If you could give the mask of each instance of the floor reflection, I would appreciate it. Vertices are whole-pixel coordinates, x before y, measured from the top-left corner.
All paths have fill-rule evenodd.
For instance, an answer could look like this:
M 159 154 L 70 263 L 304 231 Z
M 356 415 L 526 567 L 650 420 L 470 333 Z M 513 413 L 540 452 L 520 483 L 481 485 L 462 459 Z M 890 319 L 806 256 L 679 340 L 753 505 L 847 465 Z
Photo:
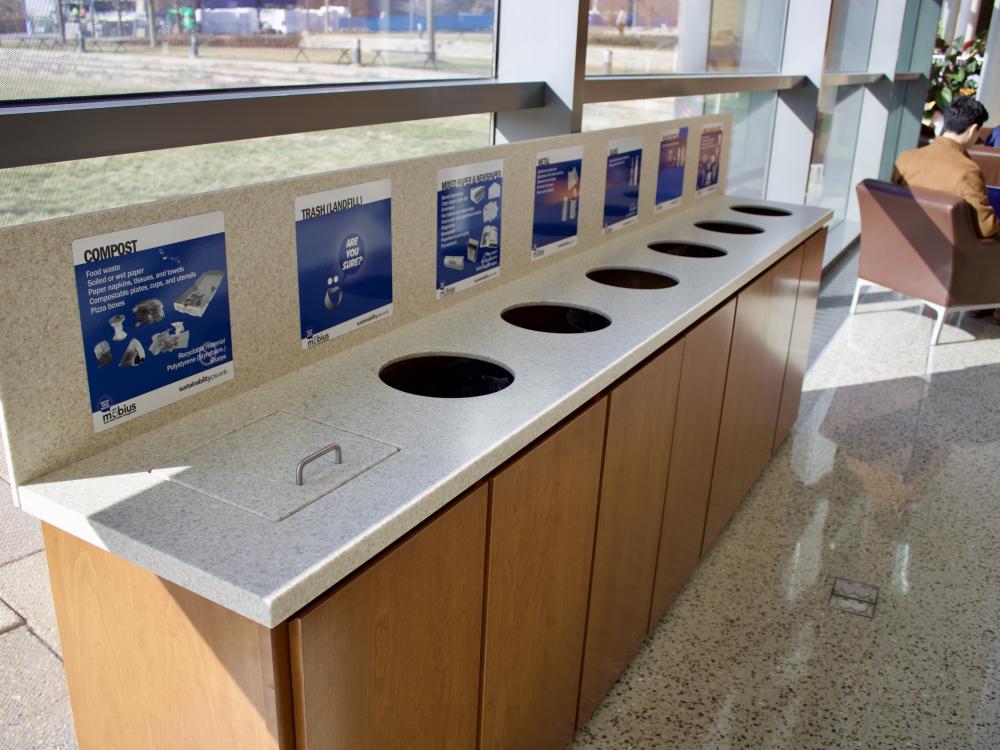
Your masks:
M 1000 748 L 1000 465 L 1000 326 L 988 318 L 948 321 L 929 374 L 925 370 L 926 347 L 932 321 L 915 303 L 888 292 L 872 294 L 859 315 L 846 315 L 857 266 L 853 257 L 824 282 L 801 410 L 795 429 L 669 613 L 576 740 L 576 748 Z M 832 584 L 837 576 L 880 588 L 874 619 L 838 612 L 828 606 Z

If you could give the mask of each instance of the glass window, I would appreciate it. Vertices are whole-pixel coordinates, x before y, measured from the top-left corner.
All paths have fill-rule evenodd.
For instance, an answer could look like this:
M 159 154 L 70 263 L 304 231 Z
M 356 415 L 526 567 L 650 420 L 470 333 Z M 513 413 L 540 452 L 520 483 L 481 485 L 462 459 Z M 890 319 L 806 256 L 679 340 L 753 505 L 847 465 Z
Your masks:
M 834 224 L 843 220 L 851 190 L 853 186 L 851 178 L 856 147 L 864 92 L 864 86 L 845 86 L 820 89 L 817 122 L 806 197 L 807 205 L 821 206 L 834 211 Z
M 0 226 L 12 225 L 270 180 L 294 177 L 322 171 L 489 145 L 491 138 L 491 115 L 485 114 L 442 118 L 221 143 L 0 170 Z
M 712 5 L 712 20 L 710 41 L 708 53 L 708 70 L 715 71 L 758 72 L 775 72 L 780 69 L 783 40 L 785 29 L 786 0 L 713 0 Z
M 0 101 L 126 93 L 283 85 L 342 83 L 493 76 L 495 0 L 417 0 L 186 0 L 25 0 L 26 14 L 4 19 L 3 43 L 0 47 Z M 436 7 L 429 25 L 427 6 Z
M 588 131 L 725 112 L 733 113 L 734 122 L 729 154 L 729 175 L 727 193 L 752 197 L 763 197 L 775 117 L 777 98 L 775 92 L 745 92 L 745 93 L 687 97 L 679 97 L 584 105 L 583 130 Z
M 710 71 L 773 72 L 780 68 L 787 0 L 630 0 L 591 0 L 588 37 L 587 70 L 588 75 L 664 73 L 698 73 Z
M 703 113 L 704 97 L 699 96 L 675 97 L 591 104 L 584 104 L 582 127 L 583 131 L 591 131 L 689 117 L 699 116 Z
M 733 130 L 729 151 L 727 194 L 751 197 L 763 197 L 769 163 L 777 100 L 776 92 L 746 92 L 737 94 L 723 94 L 706 97 L 705 114 L 728 112 L 733 113 Z
M 833 0 L 827 42 L 825 70 L 832 72 L 855 72 L 867 70 L 877 4 L 874 0 Z

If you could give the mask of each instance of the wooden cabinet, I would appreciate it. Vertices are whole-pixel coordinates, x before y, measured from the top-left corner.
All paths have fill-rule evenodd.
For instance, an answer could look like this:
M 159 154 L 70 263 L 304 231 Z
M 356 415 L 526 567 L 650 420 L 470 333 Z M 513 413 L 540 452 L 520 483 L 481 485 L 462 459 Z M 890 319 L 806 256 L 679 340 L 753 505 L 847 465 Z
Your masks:
M 771 459 L 787 357 L 802 257 L 801 246 L 788 255 L 739 294 L 738 298 L 711 490 L 702 544 L 702 555 L 706 552 L 742 502 L 744 496 Z
M 823 228 L 808 239 L 802 246 L 803 255 L 787 362 L 784 378 L 779 412 L 773 447 L 775 451 L 788 436 L 797 416 L 805 370 L 807 364 L 818 297 L 827 230 Z
M 719 429 L 736 305 L 736 301 L 732 300 L 699 323 L 685 338 L 667 487 L 661 527 L 657 565 L 648 627 L 651 631 L 664 615 L 697 566 L 699 561 Z
M 289 622 L 297 750 L 354 750 L 362 748 L 474 748 L 476 739 L 488 487 L 482 485 Z
M 178 748 L 246 748 L 250 750 L 291 750 L 294 746 L 288 660 L 288 628 L 284 624 L 270 630 L 54 527 L 42 523 L 48 564 L 79 750 L 174 750 Z
M 672 344 L 610 392 L 603 475 L 601 487 L 577 725 L 585 721 L 623 671 L 646 636 L 655 571 L 681 367 L 684 340 Z
M 244 747 L 259 750 L 336 750 L 340 748 L 564 748 L 626 666 L 649 629 L 659 621 L 790 429 L 797 411 L 815 307 L 825 234 L 821 231 L 599 399 L 584 407 L 505 465 L 486 483 L 460 498 L 287 622 L 269 630 L 56 529 L 43 527 L 80 748 Z
M 603 398 L 555 430 L 494 476 L 491 485 L 480 739 L 481 747 L 491 749 L 530 748 L 539 750 L 566 747 L 574 733 L 602 459 L 607 398 Z

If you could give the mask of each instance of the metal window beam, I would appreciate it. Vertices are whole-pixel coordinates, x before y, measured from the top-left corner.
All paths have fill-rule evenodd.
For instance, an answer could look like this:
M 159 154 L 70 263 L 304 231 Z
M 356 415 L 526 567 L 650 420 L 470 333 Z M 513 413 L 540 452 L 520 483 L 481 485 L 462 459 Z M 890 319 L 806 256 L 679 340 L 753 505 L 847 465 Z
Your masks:
M 822 86 L 825 88 L 831 88 L 843 86 L 862 85 L 869 85 L 877 83 L 885 77 L 882 73 L 825 73 L 822 77 Z
M 784 90 L 795 88 L 806 79 L 800 75 L 772 75 L 740 74 L 730 75 L 696 74 L 692 75 L 643 75 L 595 76 L 586 78 L 584 90 L 584 102 L 589 103 L 610 102 L 643 99 L 739 92 Z
M 544 107 L 547 87 L 543 82 L 504 82 L 473 80 L 295 87 L 276 87 L 177 94 L 92 97 L 86 99 L 0 106 L 0 142 L 9 146 L 0 150 L 0 168 L 4 168 L 279 135 L 441 117 Z

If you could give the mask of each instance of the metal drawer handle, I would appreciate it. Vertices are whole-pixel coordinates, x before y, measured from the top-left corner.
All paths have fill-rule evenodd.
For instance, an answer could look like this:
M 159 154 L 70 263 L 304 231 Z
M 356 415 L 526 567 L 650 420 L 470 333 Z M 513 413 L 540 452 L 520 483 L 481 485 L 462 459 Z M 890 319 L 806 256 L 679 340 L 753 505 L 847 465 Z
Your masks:
M 298 464 L 296 470 L 295 483 L 298 487 L 304 485 L 303 473 L 306 466 L 310 463 L 326 455 L 331 452 L 335 452 L 336 456 L 336 464 L 342 464 L 342 453 L 341 446 L 335 442 L 302 459 Z

